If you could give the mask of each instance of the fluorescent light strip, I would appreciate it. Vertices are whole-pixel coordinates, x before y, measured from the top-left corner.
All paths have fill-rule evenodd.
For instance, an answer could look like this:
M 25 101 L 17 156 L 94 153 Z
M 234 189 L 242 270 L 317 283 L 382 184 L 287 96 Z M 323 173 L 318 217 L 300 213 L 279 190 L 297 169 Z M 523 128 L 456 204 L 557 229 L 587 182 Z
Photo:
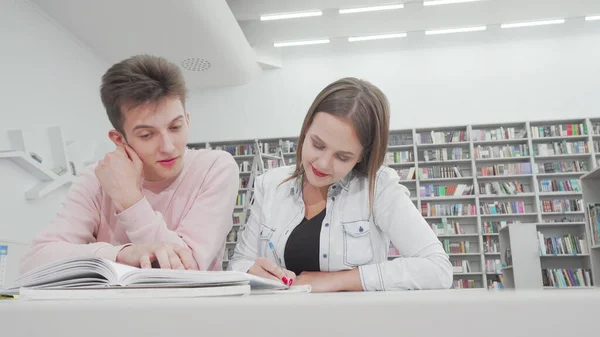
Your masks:
M 301 12 L 293 13 L 281 14 L 277 14 L 261 15 L 260 20 L 263 21 L 277 20 L 286 19 L 300 18 L 311 17 L 320 16 L 322 15 L 322 11 L 310 11 L 308 12 Z
M 584 19 L 587 21 L 593 21 L 600 20 L 600 15 L 596 15 L 594 16 L 588 16 Z
M 430 1 L 424 1 L 424 6 L 434 6 L 439 5 L 454 4 L 461 3 L 474 2 L 483 1 L 481 0 L 434 0 Z
M 299 46 L 306 45 L 325 44 L 330 43 L 330 39 L 319 39 L 317 40 L 310 40 L 296 41 L 280 42 L 276 42 L 274 43 L 274 47 L 278 47 Z
M 435 30 L 425 31 L 426 36 L 427 35 L 436 35 L 445 34 L 456 33 L 469 32 L 482 31 L 487 29 L 487 27 L 485 26 L 477 26 L 475 27 L 457 28 L 451 29 L 447 29 Z
M 515 28 L 522 27 L 541 26 L 546 25 L 561 24 L 565 23 L 565 19 L 557 19 L 555 20 L 533 21 L 527 22 L 513 23 L 501 24 L 501 28 Z
M 348 38 L 348 42 L 368 41 L 369 40 L 379 40 L 383 39 L 402 38 L 407 36 L 407 34 L 405 33 L 394 33 L 392 34 L 386 34 L 378 35 L 366 36 L 350 37 Z
M 405 8 L 403 4 L 395 4 L 393 5 L 386 5 L 376 6 L 357 8 L 339 9 L 339 14 L 347 14 L 365 12 L 379 11 L 392 10 Z

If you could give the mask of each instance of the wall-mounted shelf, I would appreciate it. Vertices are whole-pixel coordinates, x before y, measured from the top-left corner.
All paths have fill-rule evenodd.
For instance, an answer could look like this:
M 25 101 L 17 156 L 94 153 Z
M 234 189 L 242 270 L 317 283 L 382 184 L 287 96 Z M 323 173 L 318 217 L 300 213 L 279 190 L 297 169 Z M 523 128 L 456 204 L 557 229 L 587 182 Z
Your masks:
M 61 167 L 65 170 L 59 175 L 45 165 L 37 161 L 30 156 L 26 149 L 22 130 L 11 130 L 7 131 L 11 149 L 0 151 L 0 159 L 7 159 L 13 162 L 33 176 L 40 180 L 40 183 L 25 192 L 25 198 L 28 200 L 33 200 L 41 198 L 64 185 L 72 182 L 74 178 L 71 171 L 60 127 L 51 127 L 47 129 L 52 159 L 52 163 L 54 167 Z

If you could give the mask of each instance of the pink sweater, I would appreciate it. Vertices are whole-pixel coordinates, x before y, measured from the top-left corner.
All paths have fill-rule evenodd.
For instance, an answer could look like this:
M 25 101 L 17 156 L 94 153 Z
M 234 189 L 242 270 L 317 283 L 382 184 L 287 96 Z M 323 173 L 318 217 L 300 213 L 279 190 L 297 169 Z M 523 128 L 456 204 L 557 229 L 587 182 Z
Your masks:
M 232 215 L 239 186 L 239 170 L 235 161 L 229 153 L 217 150 L 189 150 L 185 152 L 183 170 L 176 179 L 154 182 L 144 181 L 142 190 L 145 197 L 133 206 L 118 214 L 109 196 L 104 193 L 95 175 L 93 166 L 82 171 L 79 178 L 71 187 L 57 215 L 48 228 L 36 237 L 21 263 L 21 273 L 25 272 L 44 264 L 67 258 L 86 256 L 98 256 L 114 261 L 119 251 L 125 244 L 164 243 L 185 244 L 191 248 L 201 270 L 221 270 L 226 237 L 232 226 Z

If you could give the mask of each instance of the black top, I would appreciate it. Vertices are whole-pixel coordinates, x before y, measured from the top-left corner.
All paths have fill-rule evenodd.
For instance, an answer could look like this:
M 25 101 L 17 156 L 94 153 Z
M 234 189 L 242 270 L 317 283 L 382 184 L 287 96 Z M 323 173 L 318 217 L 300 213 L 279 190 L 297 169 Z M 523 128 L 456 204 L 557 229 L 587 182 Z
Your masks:
M 309 219 L 304 218 L 300 224 L 294 229 L 288 238 L 284 252 L 284 256 L 286 268 L 298 275 L 304 271 L 320 271 L 320 264 L 319 260 L 320 248 L 320 240 L 321 226 L 327 210 L 323 209 L 320 213 Z

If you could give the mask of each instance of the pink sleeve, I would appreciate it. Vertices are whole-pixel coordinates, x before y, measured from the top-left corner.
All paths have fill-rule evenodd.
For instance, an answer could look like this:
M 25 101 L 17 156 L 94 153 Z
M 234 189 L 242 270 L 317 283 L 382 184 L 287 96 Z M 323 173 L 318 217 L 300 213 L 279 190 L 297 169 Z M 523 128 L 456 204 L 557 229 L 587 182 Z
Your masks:
M 239 169 L 234 159 L 228 153 L 216 158 L 205 175 L 199 177 L 203 179 L 198 193 L 189 211 L 175 230 L 169 230 L 161 213 L 155 211 L 145 197 L 134 205 L 117 215 L 119 225 L 124 227 L 128 236 L 132 243 L 148 243 L 153 242 L 181 244 L 187 245 L 192 251 L 201 270 L 208 270 L 225 243 L 225 239 L 232 227 L 232 215 L 238 191 L 239 181 Z M 192 179 L 199 176 L 192 174 Z
M 82 172 L 78 179 L 72 185 L 59 211 L 48 227 L 36 236 L 30 248 L 22 258 L 20 272 L 24 273 L 41 265 L 73 257 L 94 256 L 106 258 L 114 261 L 117 254 L 124 246 L 114 246 L 108 243 L 96 242 L 95 232 L 100 220 L 100 190 L 99 183 L 92 168 L 88 168 Z

